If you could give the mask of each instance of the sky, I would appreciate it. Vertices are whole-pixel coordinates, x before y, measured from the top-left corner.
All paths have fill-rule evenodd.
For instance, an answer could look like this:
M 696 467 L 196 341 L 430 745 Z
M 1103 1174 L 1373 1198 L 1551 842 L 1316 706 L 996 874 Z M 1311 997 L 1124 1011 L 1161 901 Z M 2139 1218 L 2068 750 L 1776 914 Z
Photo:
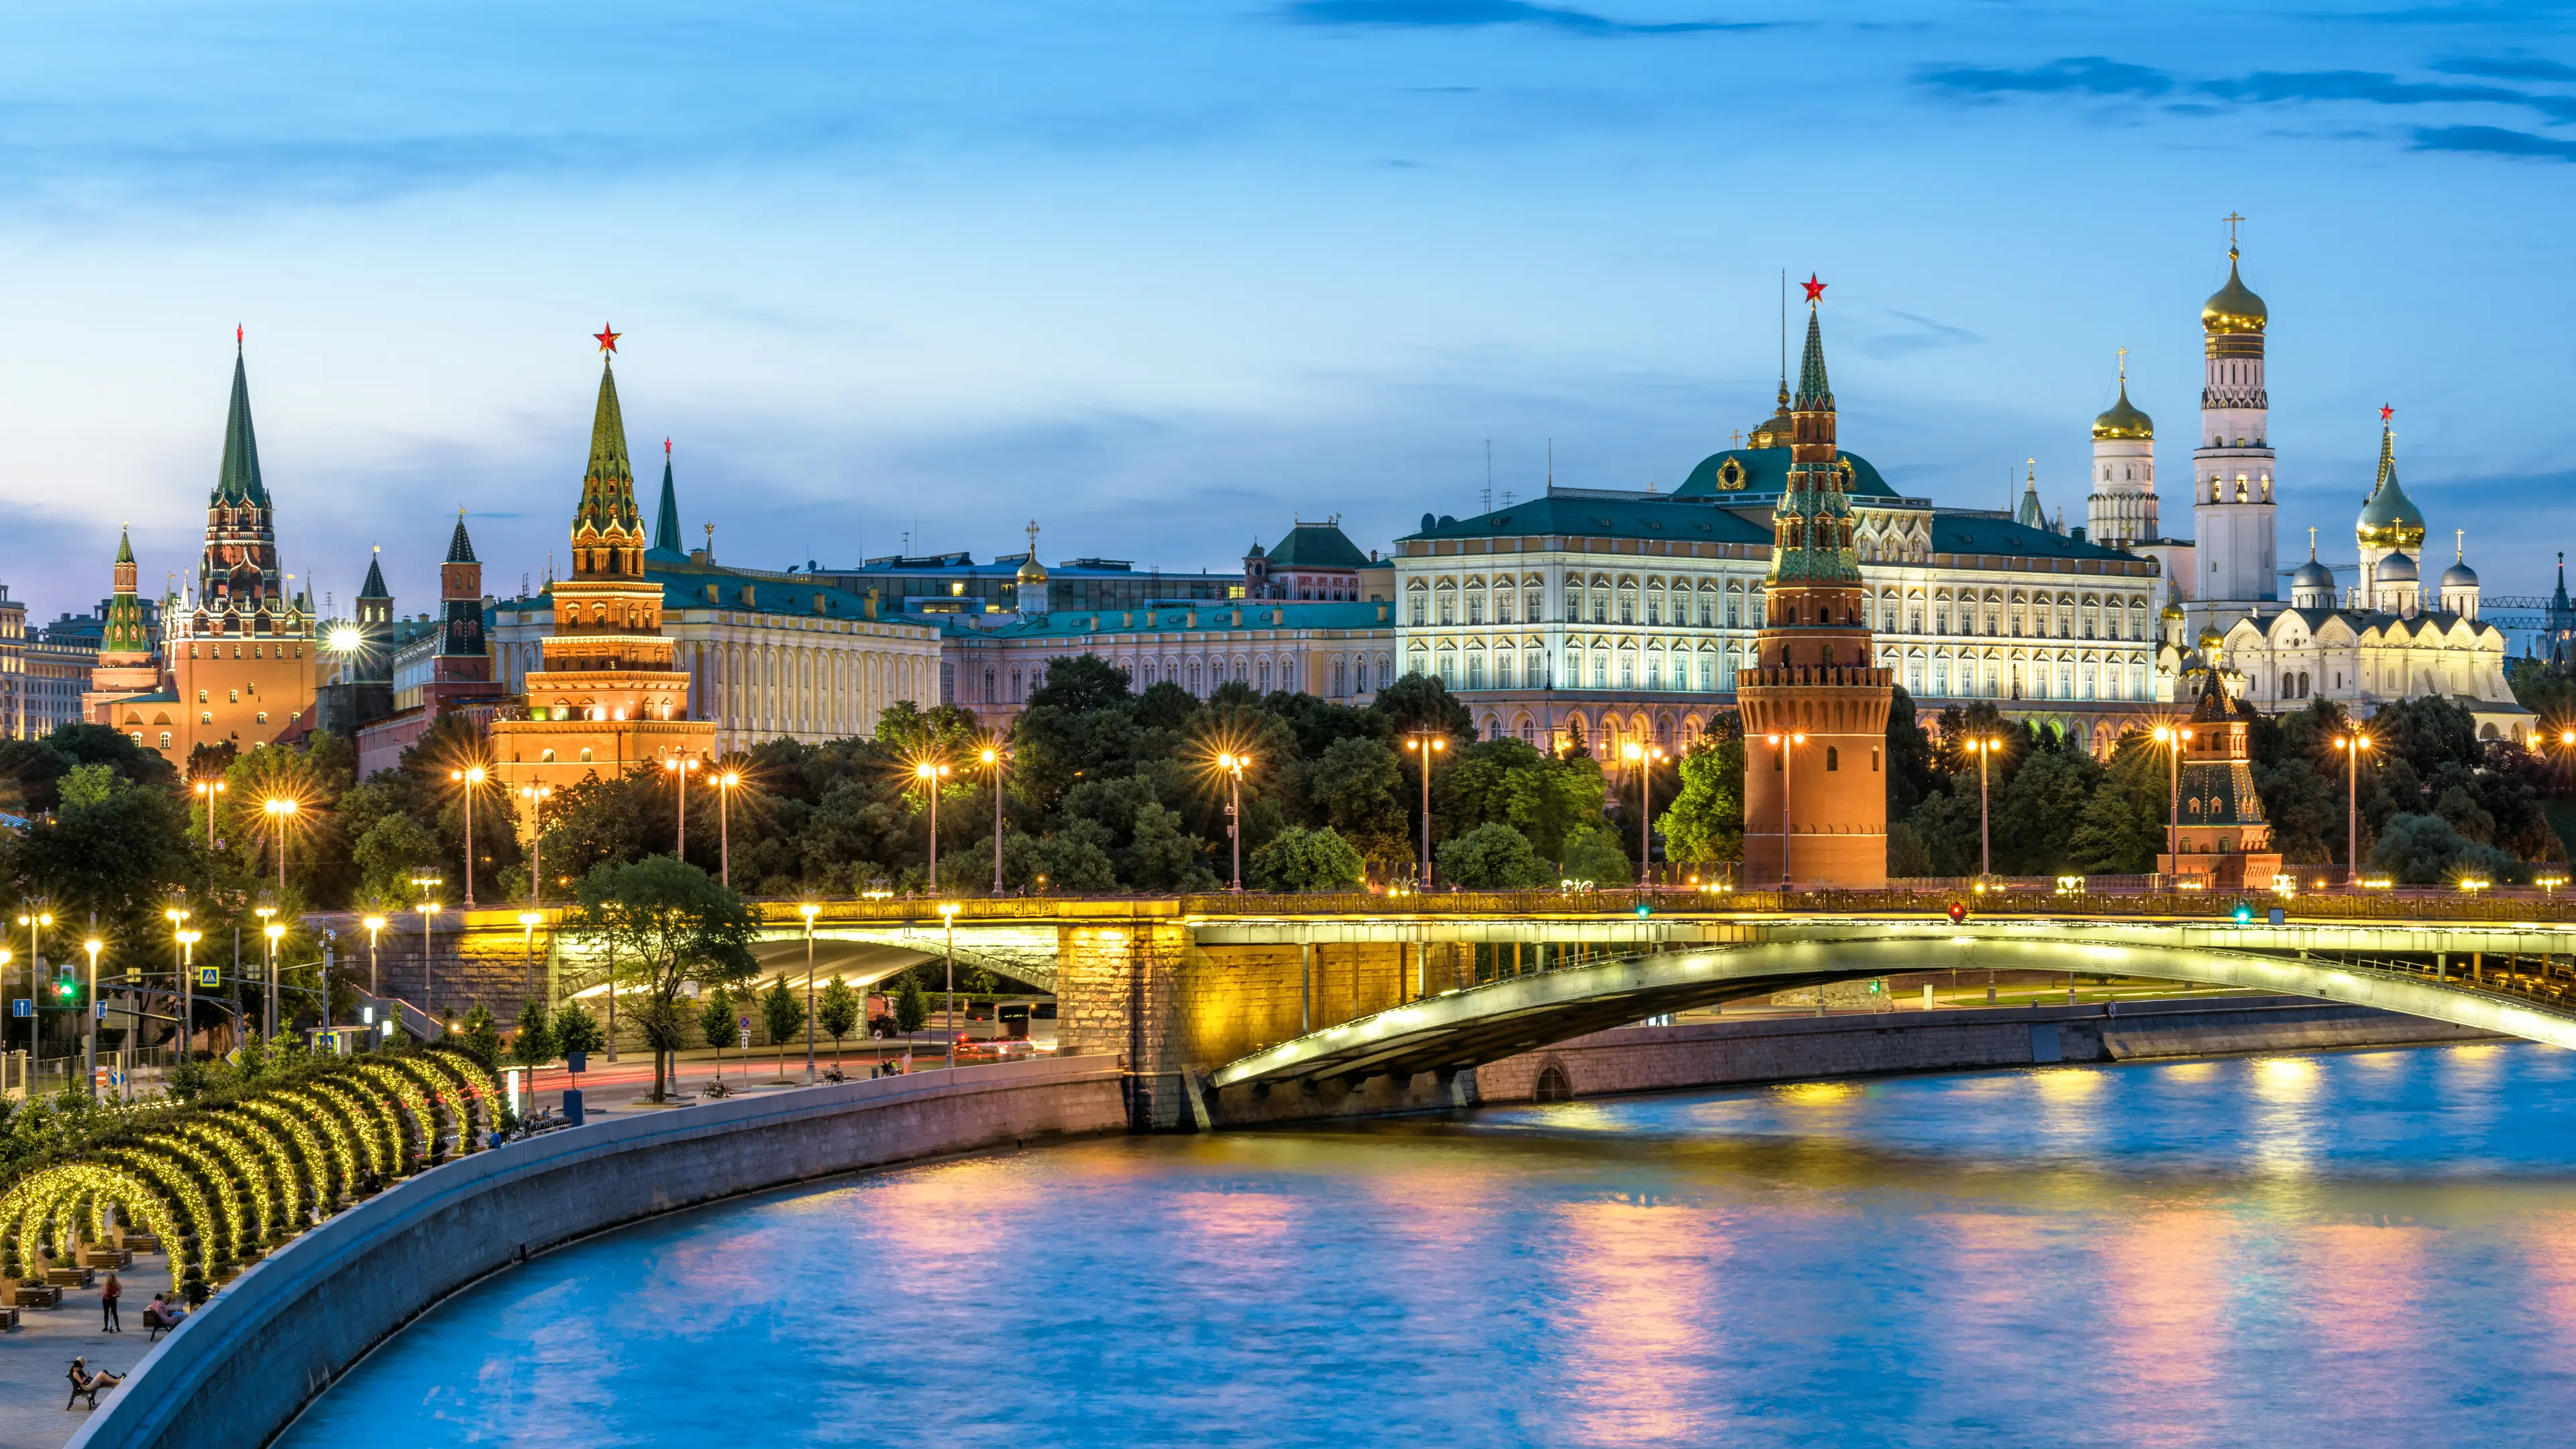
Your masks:
M 1665 487 L 1771 410 L 1781 274 L 1818 275 L 1842 440 L 1909 494 L 1993 509 L 2032 465 L 2045 506 L 2081 523 L 2089 432 L 2128 347 L 2132 399 L 2159 421 L 2168 532 L 2189 532 L 2184 476 L 2199 381 L 2198 306 L 2225 278 L 2226 214 L 2242 213 L 2245 279 L 2270 302 L 2269 378 L 2285 566 L 2315 526 L 2328 560 L 2348 559 L 2385 402 L 2395 407 L 2401 471 L 2445 555 L 2460 528 L 2491 595 L 2544 593 L 2576 519 L 2569 264 L 2576 196 L 2576 53 L 2569 7 L 2501 4 L 1901 4 L 1763 0 L 1291 0 L 723 6 L 609 4 L 134 5 L 108 1 L 0 16 L 0 579 L 43 620 L 105 594 L 118 524 L 131 522 L 147 588 L 196 566 L 238 324 L 286 565 L 345 610 L 376 544 L 401 610 L 429 609 L 452 518 L 463 507 L 495 593 L 560 561 L 585 459 L 602 323 L 622 332 L 617 375 L 647 511 L 667 436 L 689 540 L 740 566 L 841 565 L 900 550 L 1016 553 L 1036 520 L 1041 558 L 1116 557 L 1167 569 L 1227 567 L 1301 518 L 1336 517 L 1364 549 L 1547 484 Z

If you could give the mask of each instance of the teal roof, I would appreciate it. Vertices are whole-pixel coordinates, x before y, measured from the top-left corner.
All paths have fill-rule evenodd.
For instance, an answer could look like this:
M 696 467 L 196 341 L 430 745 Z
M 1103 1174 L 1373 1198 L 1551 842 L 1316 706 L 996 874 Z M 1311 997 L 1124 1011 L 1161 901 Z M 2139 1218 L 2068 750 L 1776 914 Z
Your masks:
M 218 482 L 213 503 L 262 506 L 267 504 L 256 447 L 243 358 L 237 350 L 236 368 L 231 389 Z
M 1634 537 L 1701 542 L 1770 544 L 1771 531 L 1705 499 L 1682 498 L 1678 496 L 1605 498 L 1560 492 L 1528 500 L 1467 520 L 1425 518 L 1426 525 L 1406 539 L 1439 539 L 1543 534 Z M 1774 451 L 1785 464 L 1787 449 Z
M 1268 552 L 1267 557 L 1273 568 L 1359 568 L 1371 566 L 1368 557 L 1334 524 L 1298 522 L 1287 536 Z M 1260 555 L 1257 546 L 1253 556 Z
M 1797 395 L 1792 407 L 1795 412 L 1832 412 L 1835 407 L 1824 361 L 1817 305 L 1811 300 L 1809 324 L 1804 342 Z
M 2117 559 L 2131 559 L 2127 553 L 1998 517 L 1934 512 L 1929 540 L 1933 553 L 1968 553 L 2001 555 Z
M 1786 491 L 1792 450 L 1784 446 L 1764 449 L 1732 448 L 1703 458 L 1672 496 L 1690 498 L 1743 494 L 1775 496 Z M 1838 450 L 1838 458 L 1849 465 L 1844 492 L 1856 498 L 1895 498 L 1899 496 L 1866 459 L 1847 450 Z M 1722 470 L 1731 459 L 1737 471 L 1722 478 Z M 1732 479 L 1741 479 L 1732 486 L 1723 486 Z
M 679 524 L 672 465 L 666 448 L 666 465 L 661 487 L 653 544 L 654 549 L 686 555 Z
M 1373 602 L 1300 602 L 1251 600 L 1238 602 L 1214 601 L 1195 607 L 1162 607 L 1133 610 L 1063 610 L 1023 618 L 997 628 L 974 628 L 961 616 L 934 616 L 952 638 L 1006 641 L 1036 638 L 1180 632 L 1244 632 L 1285 629 L 1392 630 L 1395 615 L 1391 605 Z

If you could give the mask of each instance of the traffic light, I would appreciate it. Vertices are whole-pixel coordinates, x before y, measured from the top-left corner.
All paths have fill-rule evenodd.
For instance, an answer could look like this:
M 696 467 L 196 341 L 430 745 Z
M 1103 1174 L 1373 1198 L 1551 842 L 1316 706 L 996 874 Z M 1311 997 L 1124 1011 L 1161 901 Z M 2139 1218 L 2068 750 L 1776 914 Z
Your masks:
M 68 965 L 60 967 L 56 991 L 58 998 L 67 1003 L 78 995 L 78 987 L 73 968 Z
M 1652 908 L 1651 904 L 1640 900 L 1634 908 L 1634 913 L 1641 918 L 1650 917 Z
M 2233 916 L 2235 923 L 2241 926 L 2250 924 L 2252 917 L 2252 909 L 2249 903 L 2240 902 L 2234 907 Z
M 1962 924 L 1967 917 L 1967 906 L 1961 902 L 1951 902 L 1947 908 L 1948 919 L 1955 925 Z

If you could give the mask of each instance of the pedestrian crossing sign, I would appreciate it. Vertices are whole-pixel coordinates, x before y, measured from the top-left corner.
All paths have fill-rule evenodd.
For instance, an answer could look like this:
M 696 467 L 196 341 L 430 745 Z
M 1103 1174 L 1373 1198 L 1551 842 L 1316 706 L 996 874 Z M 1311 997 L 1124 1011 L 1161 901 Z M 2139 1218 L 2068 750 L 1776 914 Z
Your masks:
M 220 986 L 220 967 L 210 966 L 197 969 L 197 985 L 202 988 L 216 988 Z

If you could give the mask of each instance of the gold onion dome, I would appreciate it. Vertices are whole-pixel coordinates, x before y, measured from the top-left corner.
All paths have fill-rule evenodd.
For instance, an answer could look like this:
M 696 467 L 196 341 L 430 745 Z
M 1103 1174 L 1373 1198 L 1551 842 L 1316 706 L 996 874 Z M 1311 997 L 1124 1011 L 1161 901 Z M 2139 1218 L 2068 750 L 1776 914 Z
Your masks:
M 2202 318 L 2205 334 L 2261 334 L 2268 323 L 2268 309 L 2263 300 L 2244 285 L 2239 274 L 2235 250 L 2230 248 L 2230 275 L 2226 284 L 2204 304 Z
M 2127 397 L 2123 379 L 2118 399 L 2111 408 L 2097 415 L 2092 426 L 2092 436 L 2096 441 L 2133 439 L 2138 440 L 2152 440 L 2154 433 L 2152 419 L 2133 405 Z
M 2356 537 L 2361 547 L 2408 551 L 2419 549 L 2427 537 L 2424 516 L 2403 491 L 2393 457 L 2393 430 L 2384 421 L 2382 446 L 2375 485 L 2356 521 Z
M 2185 613 L 2178 600 L 2170 597 L 2162 610 L 2160 617 L 2166 620 L 2178 620 L 2185 617 Z
M 2205 624 L 2197 639 L 2198 647 L 2205 653 L 2223 643 L 2223 637 L 2213 624 Z
M 1048 574 L 1032 553 L 1020 566 L 1016 574 L 1016 581 L 1022 583 L 1044 582 L 1048 580 Z

